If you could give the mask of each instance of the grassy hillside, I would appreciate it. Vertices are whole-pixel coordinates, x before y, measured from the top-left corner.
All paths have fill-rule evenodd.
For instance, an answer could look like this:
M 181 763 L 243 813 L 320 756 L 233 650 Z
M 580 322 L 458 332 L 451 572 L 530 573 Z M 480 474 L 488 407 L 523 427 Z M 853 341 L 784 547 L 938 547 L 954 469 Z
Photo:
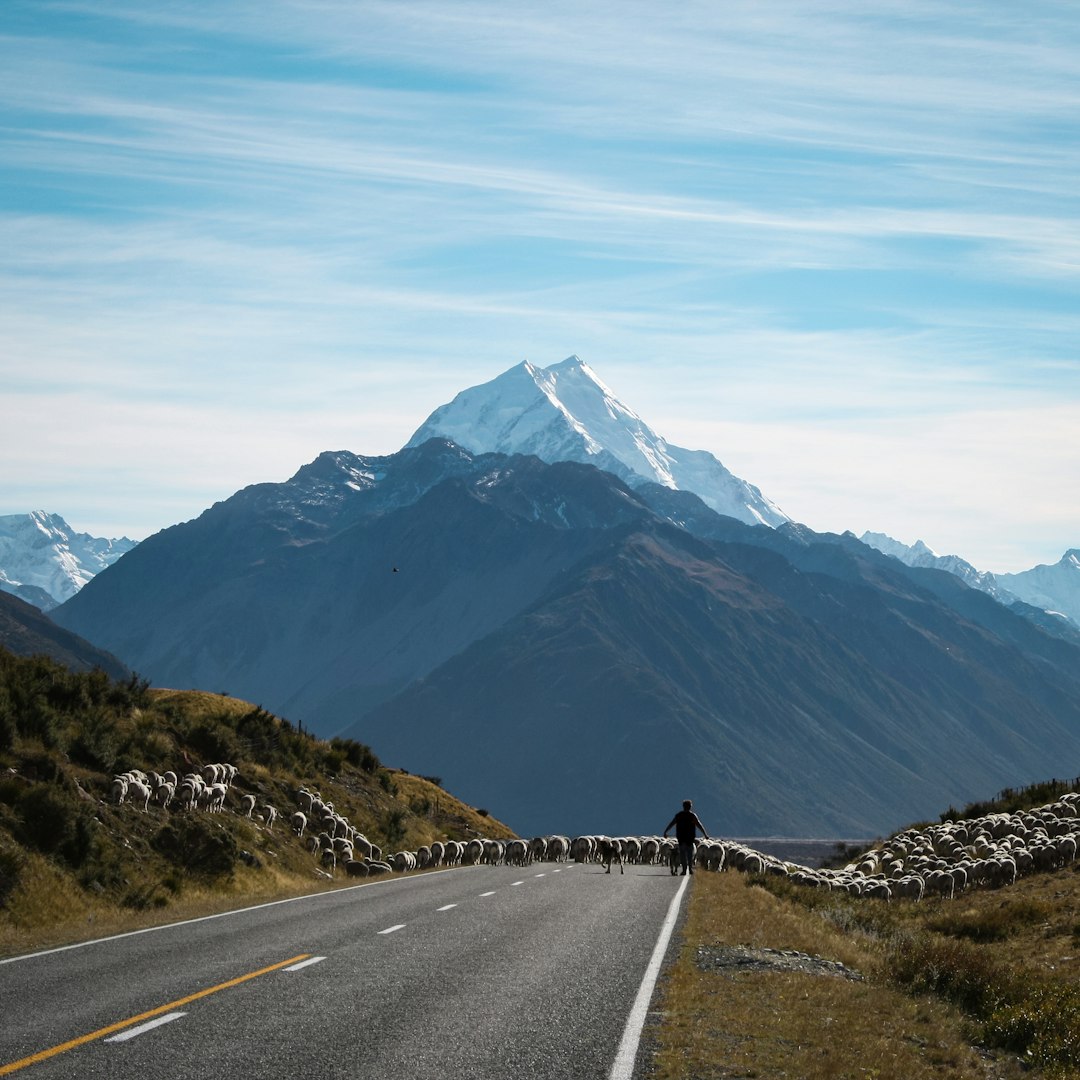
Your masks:
M 510 828 L 443 791 L 435 777 L 421 778 L 384 766 L 369 748 L 352 740 L 319 740 L 253 704 L 212 693 L 153 689 L 136 679 L 118 683 L 100 671 L 75 673 L 44 657 L 21 658 L 0 648 L 0 954 L 4 955 L 244 903 L 335 886 L 287 824 L 301 786 L 316 791 L 386 853 L 446 839 L 514 836 Z M 109 798 L 113 775 L 131 769 L 183 774 L 203 764 L 229 762 L 239 767 L 221 814 L 116 804 Z M 273 828 L 237 813 L 242 796 L 275 806 L 281 816 Z

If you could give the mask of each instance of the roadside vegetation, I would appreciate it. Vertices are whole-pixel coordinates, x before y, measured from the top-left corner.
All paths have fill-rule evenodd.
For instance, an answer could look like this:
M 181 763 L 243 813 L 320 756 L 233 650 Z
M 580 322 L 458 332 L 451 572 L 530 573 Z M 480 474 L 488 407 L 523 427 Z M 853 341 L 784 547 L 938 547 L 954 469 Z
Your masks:
M 1066 868 L 1027 876 L 999 889 L 968 890 L 953 899 L 884 902 L 796 884 L 786 877 L 728 873 L 695 875 L 679 953 L 661 985 L 653 1034 L 653 1076 L 658 1080 L 734 1077 L 849 1078 L 1057 1078 L 1080 1077 L 1080 863 Z M 1050 801 L 1074 786 L 1054 781 L 1004 793 L 998 799 L 941 815 L 943 820 L 1024 809 Z M 815 957 L 840 963 L 844 969 L 814 962 Z M 778 953 L 799 954 L 785 965 Z
M 0 648 L 0 956 L 344 884 L 344 877 L 330 878 L 288 826 L 300 787 L 317 790 L 386 853 L 446 839 L 513 837 L 512 831 L 485 812 L 465 805 L 440 787 L 438 777 L 418 777 L 384 766 L 370 748 L 354 740 L 319 740 L 258 706 L 222 694 L 153 689 L 137 678 L 117 683 L 102 672 L 74 673 L 45 657 L 21 658 Z M 109 800 L 113 775 L 132 769 L 185 772 L 219 761 L 239 766 L 223 813 L 179 812 L 151 805 L 147 812 Z M 273 829 L 236 813 L 241 797 L 250 794 L 280 811 Z

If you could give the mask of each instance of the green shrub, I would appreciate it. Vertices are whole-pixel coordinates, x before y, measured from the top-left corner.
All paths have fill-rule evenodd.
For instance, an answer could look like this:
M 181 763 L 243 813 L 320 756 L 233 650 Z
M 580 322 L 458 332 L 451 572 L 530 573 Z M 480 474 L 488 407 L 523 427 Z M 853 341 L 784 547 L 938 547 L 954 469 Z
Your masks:
M 115 720 L 97 709 L 88 714 L 77 730 L 71 741 L 69 752 L 76 761 L 106 773 L 115 772 L 118 753 Z
M 204 762 L 235 762 L 240 755 L 235 731 L 227 725 L 228 717 L 201 721 L 192 726 L 188 733 L 188 742 Z
M 1026 1063 L 1038 1067 L 1047 1068 L 1080 1066 L 1080 989 L 1073 985 L 1054 984 L 1027 989 L 1015 1000 L 1003 1002 L 991 1014 L 985 1024 L 987 1042 L 1025 1055 Z
M 405 832 L 406 811 L 401 808 L 392 808 L 386 812 L 384 820 L 383 831 L 388 845 L 394 847 L 398 846 L 404 838 Z
M 187 872 L 212 877 L 231 875 L 239 855 L 237 844 L 230 832 L 210 822 L 203 814 L 175 818 L 161 828 L 151 839 L 151 846 L 171 861 L 177 867 Z
M 351 739 L 332 738 L 329 745 L 336 751 L 344 753 L 344 759 L 354 766 L 372 774 L 381 767 L 381 763 L 370 747 Z
M 20 797 L 15 808 L 19 820 L 17 839 L 44 854 L 59 856 L 71 866 L 77 868 L 84 863 L 93 850 L 96 823 L 91 811 L 56 784 L 38 783 L 28 788 Z
M 987 908 L 977 911 L 964 911 L 948 910 L 926 923 L 927 927 L 935 932 L 980 943 L 1005 940 L 1025 927 L 1044 920 L 1049 912 L 1047 906 L 1039 901 L 1022 899 L 1002 902 L 997 908 Z
M 17 885 L 24 858 L 17 849 L 9 847 L 0 848 L 0 909 L 4 906 L 7 898 Z
M 323 748 L 319 758 L 321 771 L 335 776 L 341 772 L 346 759 L 346 751 L 329 745 Z
M 973 1015 L 984 1017 L 999 1005 L 1007 981 L 1003 973 L 979 950 L 955 940 L 943 940 L 924 935 L 896 934 L 888 954 L 888 970 L 894 981 L 916 993 L 929 992 L 953 1002 Z
M 13 749 L 17 732 L 17 728 L 14 708 L 12 704 L 10 694 L 5 686 L 0 685 L 0 754 Z
M 241 717 L 237 723 L 236 733 L 244 748 L 248 757 L 259 760 L 277 757 L 279 746 L 279 724 L 275 717 L 260 706 L 258 706 Z

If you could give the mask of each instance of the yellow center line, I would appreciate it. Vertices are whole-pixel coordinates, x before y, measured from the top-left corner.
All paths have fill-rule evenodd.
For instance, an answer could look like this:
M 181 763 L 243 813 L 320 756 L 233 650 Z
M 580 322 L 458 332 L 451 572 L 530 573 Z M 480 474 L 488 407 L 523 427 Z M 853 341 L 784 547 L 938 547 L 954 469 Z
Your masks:
M 0 1076 L 7 1075 L 75 1048 L 218 992 L 227 989 L 308 958 L 312 954 L 301 954 L 294 957 L 206 989 L 79 1037 L 0 1067 Z

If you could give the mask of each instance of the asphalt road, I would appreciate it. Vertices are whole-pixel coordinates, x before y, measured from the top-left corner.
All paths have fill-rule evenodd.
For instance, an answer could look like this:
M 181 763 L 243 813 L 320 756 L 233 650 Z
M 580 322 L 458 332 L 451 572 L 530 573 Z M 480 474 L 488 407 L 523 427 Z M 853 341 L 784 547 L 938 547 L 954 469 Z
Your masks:
M 631 1009 L 680 882 L 663 867 L 628 867 L 624 876 L 592 865 L 536 864 L 526 869 L 477 867 L 399 878 L 0 963 L 0 1074 L 32 1078 L 245 1078 L 406 1078 L 410 1080 L 504 1080 L 609 1078 Z

